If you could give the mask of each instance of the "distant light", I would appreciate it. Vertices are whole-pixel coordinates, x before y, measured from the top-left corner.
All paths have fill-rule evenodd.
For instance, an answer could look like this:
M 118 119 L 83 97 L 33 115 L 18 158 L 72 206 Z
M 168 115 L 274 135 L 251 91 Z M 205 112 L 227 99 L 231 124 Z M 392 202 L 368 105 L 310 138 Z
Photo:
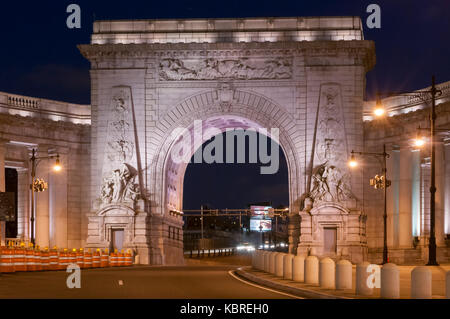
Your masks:
M 254 246 L 244 245 L 239 245 L 241 246 L 237 246 L 236 249 L 239 250 L 254 251 L 255 249 L 255 247 Z
M 424 146 L 425 142 L 426 141 L 422 138 L 420 137 L 415 139 L 414 140 L 414 144 L 416 147 L 420 147 Z
M 377 107 L 379 108 L 375 108 L 374 111 L 374 115 L 378 117 L 380 117 L 384 115 L 385 113 L 385 109 L 381 107 Z
M 379 94 L 377 94 L 377 96 L 375 108 L 373 112 L 376 117 L 380 117 L 384 115 L 385 113 L 385 109 L 382 104 L 381 100 L 379 96 Z
M 352 153 L 352 155 L 348 164 L 351 168 L 354 168 L 358 166 L 358 162 L 356 160 L 354 155 Z
M 59 155 L 58 153 L 55 164 L 53 167 L 53 170 L 57 172 L 61 170 L 62 168 L 61 163 L 60 165 Z

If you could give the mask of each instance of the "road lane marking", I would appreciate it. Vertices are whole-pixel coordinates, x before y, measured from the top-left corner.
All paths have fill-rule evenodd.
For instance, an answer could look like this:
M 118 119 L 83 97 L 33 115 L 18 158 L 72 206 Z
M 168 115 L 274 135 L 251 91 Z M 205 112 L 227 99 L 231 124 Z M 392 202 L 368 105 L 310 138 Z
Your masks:
M 282 292 L 268 288 L 252 283 L 249 282 L 240 278 L 234 274 L 234 270 L 230 270 L 229 272 L 228 270 L 228 274 L 234 278 L 248 285 L 254 286 L 254 287 L 269 291 L 275 293 L 291 297 L 291 298 L 300 299 L 306 299 L 301 297 L 287 293 Z

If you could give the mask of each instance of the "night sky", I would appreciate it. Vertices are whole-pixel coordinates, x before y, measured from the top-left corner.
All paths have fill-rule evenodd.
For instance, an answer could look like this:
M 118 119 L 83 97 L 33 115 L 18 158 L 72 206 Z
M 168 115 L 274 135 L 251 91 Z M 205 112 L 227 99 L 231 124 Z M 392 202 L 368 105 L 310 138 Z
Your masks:
M 237 0 L 219 1 L 215 0 L 203 1 L 76 1 L 10 1 L 1 3 L 0 91 L 78 103 L 90 104 L 89 62 L 80 55 L 76 44 L 89 43 L 93 20 L 112 19 L 189 18 L 251 17 L 284 16 L 360 16 L 364 23 L 367 16 L 366 8 L 371 2 L 381 5 L 381 29 L 365 29 L 365 39 L 375 40 L 377 60 L 376 66 L 367 76 L 367 97 L 372 98 L 377 90 L 386 91 L 415 90 L 428 86 L 432 74 L 436 74 L 437 82 L 450 81 L 450 4 L 449 0 L 419 1 L 301 1 L 267 0 L 251 1 Z M 198 208 L 201 203 L 208 203 L 215 208 L 241 208 L 254 201 L 272 201 L 274 205 L 288 204 L 287 170 L 285 162 L 277 175 L 259 175 L 259 165 L 220 164 L 214 165 L 198 164 L 189 166 L 186 173 L 184 196 L 185 208 Z M 66 6 L 72 2 L 80 5 L 82 14 L 81 29 L 67 29 L 66 24 Z

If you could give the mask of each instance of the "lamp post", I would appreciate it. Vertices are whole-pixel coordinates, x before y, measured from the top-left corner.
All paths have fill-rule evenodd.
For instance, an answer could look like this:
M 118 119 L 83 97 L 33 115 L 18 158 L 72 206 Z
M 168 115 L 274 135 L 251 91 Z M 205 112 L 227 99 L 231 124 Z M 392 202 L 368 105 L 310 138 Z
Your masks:
M 386 144 L 383 144 L 383 153 L 369 152 L 359 152 L 351 151 L 351 159 L 348 165 L 353 168 L 357 166 L 357 162 L 355 158 L 355 154 L 363 156 L 373 156 L 378 158 L 382 157 L 382 175 L 380 178 L 377 174 L 373 179 L 370 180 L 370 185 L 377 189 L 382 188 L 384 191 L 384 202 L 383 225 L 383 259 L 382 264 L 388 263 L 388 257 L 387 234 L 387 200 L 386 202 L 387 194 L 387 187 L 391 186 L 391 181 L 387 179 L 387 160 L 390 156 L 386 151 Z
M 435 197 L 436 191 L 435 170 L 436 172 L 435 163 L 435 148 L 436 140 L 435 136 L 438 129 L 435 128 L 436 114 L 436 96 L 442 94 L 442 91 L 436 88 L 435 81 L 435 77 L 433 74 L 431 88 L 428 90 L 422 90 L 414 92 L 393 92 L 382 94 L 388 96 L 400 95 L 405 96 L 411 96 L 419 98 L 425 101 L 424 94 L 431 94 L 430 123 L 430 128 L 425 129 L 430 131 L 430 148 L 431 166 L 430 191 L 430 235 L 429 242 L 428 263 L 425 265 L 439 265 L 436 258 L 436 248 L 435 225 Z M 425 144 L 422 139 L 416 139 L 415 144 L 416 146 L 421 147 Z
M 60 171 L 62 167 L 61 167 L 59 158 L 59 154 L 55 155 L 48 156 L 42 157 L 37 157 L 35 149 L 33 147 L 32 151 L 32 155 L 30 159 L 31 163 L 31 182 L 30 186 L 31 192 L 31 214 L 30 218 L 31 228 L 31 232 L 30 239 L 34 247 L 35 243 L 35 233 L 34 229 L 35 227 L 34 223 L 35 219 L 35 192 L 40 192 L 44 191 L 48 188 L 48 184 L 42 179 L 36 179 L 36 173 L 37 167 L 40 162 L 39 160 L 57 158 L 54 167 L 53 166 L 54 171 Z

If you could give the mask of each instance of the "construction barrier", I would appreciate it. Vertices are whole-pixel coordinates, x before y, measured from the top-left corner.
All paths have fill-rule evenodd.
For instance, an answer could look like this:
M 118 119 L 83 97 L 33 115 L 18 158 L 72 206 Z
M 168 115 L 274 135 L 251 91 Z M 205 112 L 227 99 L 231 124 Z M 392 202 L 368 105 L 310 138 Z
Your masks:
M 84 268 L 84 255 L 83 248 L 79 248 L 81 249 L 76 253 L 76 263 L 80 268 Z
M 128 266 L 132 266 L 134 262 L 134 257 L 131 250 L 126 251 L 122 249 L 119 253 L 117 249 L 109 255 L 108 249 L 103 250 L 96 249 L 92 254 L 90 250 L 86 251 L 82 248 L 69 250 L 66 248 L 61 251 L 55 246 L 50 250 L 47 246 L 43 249 L 30 243 L 26 244 L 22 242 L 19 246 L 18 242 L 15 247 L 11 241 L 7 246 L 0 247 L 0 273 L 7 273 L 31 271 L 44 271 L 65 270 L 69 264 L 76 264 L 81 268 L 98 268 Z
M 27 271 L 35 271 L 36 269 L 33 246 L 31 243 L 29 247 L 26 251 L 26 265 Z
M 45 271 L 50 270 L 50 266 L 49 261 L 50 263 L 49 256 L 50 254 L 47 246 L 42 252 L 41 259 L 42 270 Z
M 93 253 L 92 260 L 92 264 L 93 268 L 96 268 L 100 267 L 101 262 L 100 249 L 98 249 Z
M 49 252 L 49 270 L 58 270 L 58 265 L 59 255 L 56 247 L 52 247 L 54 248 Z
M 124 254 L 122 249 L 118 254 L 118 264 L 119 268 L 120 266 L 124 266 Z
M 129 249 L 125 255 L 125 266 L 132 266 L 133 262 L 133 256 L 130 250 Z
M 68 264 L 77 264 L 77 252 L 75 248 L 69 253 Z
M 5 273 L 13 273 L 14 271 L 14 264 L 12 256 L 13 254 L 13 249 L 10 247 L 1 247 L 0 250 L 0 272 Z
M 42 271 L 42 254 L 40 248 L 39 250 L 39 246 L 38 245 L 34 251 L 34 256 L 35 270 L 38 271 Z
M 20 246 L 15 248 L 14 251 L 14 270 L 19 272 L 23 271 L 27 271 L 26 262 L 26 252 L 23 244 Z
M 84 256 L 83 260 L 84 264 L 84 268 L 92 268 L 92 254 L 89 250 L 84 252 Z
M 103 267 L 108 267 L 110 266 L 109 262 L 109 258 L 108 249 L 104 249 L 106 250 L 102 252 L 102 253 L 100 261 L 100 267 L 105 268 Z
M 60 252 L 58 258 L 58 270 L 64 270 L 67 268 L 68 264 L 69 257 L 69 253 L 67 249 L 64 249 L 63 252 Z
M 118 257 L 117 248 L 115 251 L 110 254 L 110 266 L 113 267 L 117 267 L 118 265 Z

